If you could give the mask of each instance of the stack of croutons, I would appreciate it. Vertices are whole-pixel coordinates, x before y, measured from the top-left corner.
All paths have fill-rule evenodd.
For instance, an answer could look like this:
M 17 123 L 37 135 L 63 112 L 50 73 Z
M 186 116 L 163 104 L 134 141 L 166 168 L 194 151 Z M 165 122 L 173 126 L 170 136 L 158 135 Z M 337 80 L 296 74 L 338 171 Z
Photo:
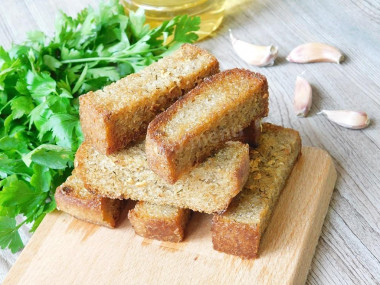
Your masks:
M 261 125 L 261 119 L 268 115 L 268 86 L 265 76 L 243 69 L 233 69 L 219 72 L 219 64 L 216 58 L 208 52 L 194 45 L 184 44 L 180 49 L 137 73 L 128 76 L 96 92 L 90 92 L 80 97 L 80 119 L 85 140 L 78 150 L 75 159 L 75 169 L 67 181 L 58 188 L 55 195 L 58 208 L 80 219 L 110 227 L 115 227 L 127 199 L 138 201 L 128 216 L 136 233 L 147 238 L 176 242 L 184 240 L 186 226 L 192 211 L 213 214 L 212 241 L 216 250 L 252 259 L 257 256 L 260 239 L 265 230 L 279 195 L 300 153 L 301 141 L 296 131 L 265 123 Z

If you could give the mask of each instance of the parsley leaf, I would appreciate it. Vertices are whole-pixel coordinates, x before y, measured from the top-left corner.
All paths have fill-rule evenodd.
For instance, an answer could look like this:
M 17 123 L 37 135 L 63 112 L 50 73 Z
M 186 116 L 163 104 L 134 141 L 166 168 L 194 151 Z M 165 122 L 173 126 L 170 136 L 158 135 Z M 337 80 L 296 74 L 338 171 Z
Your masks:
M 71 151 L 59 146 L 45 144 L 38 147 L 24 156 L 23 155 L 23 160 L 28 167 L 34 162 L 40 165 L 45 166 L 52 169 L 64 169 L 68 166 L 72 166 L 73 158 L 73 154 Z
M 17 119 L 22 117 L 22 116 L 26 114 L 27 116 L 34 108 L 34 106 L 32 98 L 25 96 L 19 96 L 14 98 L 10 101 L 11 106 L 13 119 Z
M 28 88 L 30 91 L 33 98 L 43 97 L 47 96 L 52 93 L 56 92 L 56 81 L 52 78 L 46 73 L 36 74 L 31 71 L 29 71 L 27 75 L 27 78 Z
M 200 19 L 199 17 L 179 16 L 175 18 L 172 21 L 176 22 L 176 27 L 174 37 L 174 41 L 181 43 L 188 42 L 188 41 L 192 42 L 197 40 L 198 38 L 197 34 L 193 32 L 199 29 L 200 23 Z
M 129 15 L 129 18 L 131 22 L 131 29 L 134 36 L 138 39 L 142 38 L 143 37 L 147 34 L 149 30 L 149 26 L 145 24 L 145 15 L 143 10 L 141 9 L 140 9 L 135 12 L 131 11 Z
M 16 220 L 13 218 L 6 217 L 4 216 L 0 216 L 0 245 L 1 249 L 8 248 L 14 253 L 18 251 L 23 247 L 23 243 L 19 234 L 17 230 L 19 229 L 16 226 Z

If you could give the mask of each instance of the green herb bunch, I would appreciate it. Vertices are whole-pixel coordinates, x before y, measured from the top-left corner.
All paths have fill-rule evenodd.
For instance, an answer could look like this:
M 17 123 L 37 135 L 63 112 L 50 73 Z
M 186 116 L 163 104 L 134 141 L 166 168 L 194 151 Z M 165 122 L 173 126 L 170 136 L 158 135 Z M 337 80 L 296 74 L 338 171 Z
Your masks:
M 0 248 L 10 248 L 14 253 L 24 246 L 17 229 L 26 223 L 33 223 L 32 232 L 36 229 L 46 214 L 55 210 L 54 191 L 72 171 L 74 154 L 83 140 L 78 113 L 78 96 L 92 90 L 96 90 L 131 73 L 135 72 L 157 60 L 179 47 L 183 43 L 196 41 L 198 37 L 194 32 L 199 29 L 200 19 L 196 17 L 178 16 L 154 29 L 145 24 L 145 16 L 143 10 L 139 10 L 126 16 L 122 7 L 117 0 L 113 0 L 106 3 L 101 3 L 98 11 L 91 8 L 84 9 L 74 18 L 61 12 L 56 22 L 54 36 L 50 38 L 42 32 L 31 32 L 26 42 L 20 45 L 14 45 L 8 52 L 0 46 L 0 210 Z

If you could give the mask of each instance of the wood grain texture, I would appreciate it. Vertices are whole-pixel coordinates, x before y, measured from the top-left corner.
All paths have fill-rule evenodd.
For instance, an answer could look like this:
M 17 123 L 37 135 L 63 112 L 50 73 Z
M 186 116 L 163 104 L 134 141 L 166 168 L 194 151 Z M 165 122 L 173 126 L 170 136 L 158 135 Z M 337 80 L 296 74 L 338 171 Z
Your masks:
M 222 64 L 222 68 L 243 67 L 262 73 L 267 76 L 270 88 L 270 113 L 268 121 L 297 129 L 301 134 L 304 144 L 315 146 L 325 149 L 333 156 L 338 174 L 338 179 L 306 284 L 378 284 L 380 280 L 380 131 L 379 123 L 380 105 L 380 91 L 380 2 L 376 0 L 299 1 L 237 0 L 228 2 L 228 11 L 221 27 L 212 38 L 203 41 L 201 45 L 216 55 Z M 54 27 L 54 18 L 59 8 L 72 15 L 90 3 L 96 5 L 97 0 L 16 0 L 2 0 L 0 7 L 0 44 L 9 47 L 12 41 L 21 42 L 25 37 L 25 33 L 30 30 L 39 29 L 51 33 Z M 305 64 L 301 65 L 287 63 L 284 59 L 289 51 L 297 45 L 308 41 L 321 41 L 337 46 L 345 53 L 347 60 L 341 65 L 327 63 Z M 233 30 L 237 38 L 259 44 L 275 44 L 279 46 L 279 57 L 274 67 L 256 68 L 248 66 L 233 53 L 228 36 L 229 27 Z M 373 118 L 370 127 L 361 131 L 348 130 L 335 125 L 316 113 L 322 109 L 346 109 L 363 109 Z M 314 100 L 309 117 L 300 120 L 293 114 L 292 103 L 295 77 L 305 71 L 304 77 L 312 84 Z M 8 261 L 0 270 L 0 282 L 15 259 L 9 252 L 1 251 L 2 259 Z
M 305 282 L 327 210 L 336 179 L 336 171 L 331 157 L 324 151 L 317 148 L 304 147 L 300 158 L 294 168 L 286 186 L 273 213 L 272 219 L 262 240 L 258 260 L 244 260 L 212 250 L 211 231 L 211 216 L 197 213 L 193 217 L 188 227 L 188 236 L 183 243 L 171 243 L 148 240 L 136 235 L 127 219 L 115 230 L 100 227 L 77 220 L 63 213 L 56 212 L 47 216 L 38 229 L 16 263 L 12 268 L 3 284 L 110 284 L 122 284 L 128 282 L 128 284 L 301 284 Z

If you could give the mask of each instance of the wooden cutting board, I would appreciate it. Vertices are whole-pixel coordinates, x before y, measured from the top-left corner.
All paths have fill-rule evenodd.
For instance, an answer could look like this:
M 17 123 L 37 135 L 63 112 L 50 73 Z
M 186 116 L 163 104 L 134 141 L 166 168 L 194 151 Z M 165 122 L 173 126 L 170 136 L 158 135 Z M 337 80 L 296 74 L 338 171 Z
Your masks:
M 120 226 L 116 229 L 103 228 L 77 220 L 66 214 L 57 212 L 48 215 L 44 220 L 5 279 L 4 284 L 301 284 L 305 282 L 327 210 L 336 179 L 336 172 L 331 158 L 324 150 L 304 146 L 302 155 L 296 165 L 280 198 L 269 225 L 261 243 L 260 256 L 257 260 L 245 260 L 214 251 L 212 245 L 210 229 L 211 223 L 211 215 L 195 213 L 188 226 L 186 240 L 182 243 L 176 244 L 145 239 L 135 235 L 128 220 L 124 219 Z

